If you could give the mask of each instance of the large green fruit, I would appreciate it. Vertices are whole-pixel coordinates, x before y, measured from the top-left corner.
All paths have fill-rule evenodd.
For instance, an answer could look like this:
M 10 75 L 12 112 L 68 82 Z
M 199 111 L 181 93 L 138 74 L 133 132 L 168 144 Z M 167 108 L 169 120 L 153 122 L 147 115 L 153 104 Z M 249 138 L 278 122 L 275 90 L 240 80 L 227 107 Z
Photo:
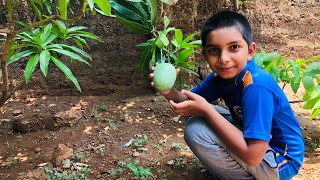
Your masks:
M 162 91 L 170 90 L 173 87 L 176 80 L 176 70 L 174 66 L 172 64 L 168 63 L 159 63 L 155 68 L 153 74 L 154 74 L 153 78 L 154 86 L 157 90 Z

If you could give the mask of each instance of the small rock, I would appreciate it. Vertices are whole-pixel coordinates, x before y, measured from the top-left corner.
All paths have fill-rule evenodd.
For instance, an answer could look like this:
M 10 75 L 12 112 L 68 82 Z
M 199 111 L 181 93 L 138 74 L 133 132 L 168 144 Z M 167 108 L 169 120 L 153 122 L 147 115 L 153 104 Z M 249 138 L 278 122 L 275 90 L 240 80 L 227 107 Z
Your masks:
M 174 160 L 171 160 L 167 162 L 167 165 L 173 165 L 174 164 Z
M 66 159 L 64 162 L 63 167 L 65 169 L 69 169 L 71 167 L 71 163 L 70 159 Z
M 13 111 L 13 116 L 17 116 L 22 114 L 22 110 L 17 110 Z
M 60 166 L 63 159 L 64 160 L 70 158 L 73 152 L 73 149 L 68 147 L 64 144 L 60 144 L 54 149 L 53 156 L 53 161 L 52 161 L 55 166 Z
M 135 152 L 131 155 L 134 157 L 138 157 L 142 155 L 138 152 Z

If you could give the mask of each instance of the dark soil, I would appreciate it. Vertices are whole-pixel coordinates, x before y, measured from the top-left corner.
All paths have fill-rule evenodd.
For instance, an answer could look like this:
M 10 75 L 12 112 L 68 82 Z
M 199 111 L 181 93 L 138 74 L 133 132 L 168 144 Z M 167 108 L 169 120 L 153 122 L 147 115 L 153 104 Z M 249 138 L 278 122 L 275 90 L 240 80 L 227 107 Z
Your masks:
M 48 169 L 56 172 L 56 176 L 64 172 L 82 174 L 75 169 L 52 166 L 53 151 L 58 144 L 64 144 L 73 149 L 74 156 L 69 158 L 73 164 L 82 162 L 92 169 L 84 175 L 91 179 L 132 179 L 140 177 L 128 168 L 130 163 L 140 162 L 135 166 L 139 165 L 146 171 L 139 171 L 146 177 L 147 168 L 151 168 L 153 179 L 210 179 L 210 174 L 193 155 L 184 142 L 183 136 L 184 120 L 173 113 L 164 97 L 158 95 L 148 87 L 138 89 L 126 88 L 119 89 L 107 94 L 104 90 L 99 93 L 95 91 L 95 95 L 73 95 L 64 89 L 60 92 L 50 92 L 46 95 L 39 89 L 31 94 L 26 90 L 21 91 L 2 108 L 1 113 L 0 153 L 1 157 L 0 175 L 1 179 L 44 179 L 49 173 Z M 320 140 L 319 131 L 319 119 L 311 121 L 308 118 L 308 112 L 301 110 L 302 103 L 293 103 L 293 107 L 301 124 L 306 141 L 306 156 L 304 165 L 295 179 L 319 179 L 320 170 L 319 147 Z M 290 90 L 286 89 L 289 99 L 294 100 L 299 96 L 290 94 Z M 130 139 L 134 139 L 130 145 Z

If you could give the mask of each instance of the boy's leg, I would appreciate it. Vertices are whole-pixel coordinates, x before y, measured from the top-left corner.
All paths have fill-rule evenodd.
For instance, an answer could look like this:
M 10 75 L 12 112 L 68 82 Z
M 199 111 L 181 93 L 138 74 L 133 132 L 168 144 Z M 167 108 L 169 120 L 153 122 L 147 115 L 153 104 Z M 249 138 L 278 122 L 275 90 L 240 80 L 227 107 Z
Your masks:
M 255 167 L 249 166 L 227 149 L 224 144 L 205 120 L 201 118 L 197 117 L 192 117 L 187 120 L 185 131 L 185 140 L 186 142 L 194 153 L 207 167 L 214 175 L 221 179 L 278 179 L 278 172 L 277 168 L 271 168 L 267 163 L 263 161 L 259 166 Z

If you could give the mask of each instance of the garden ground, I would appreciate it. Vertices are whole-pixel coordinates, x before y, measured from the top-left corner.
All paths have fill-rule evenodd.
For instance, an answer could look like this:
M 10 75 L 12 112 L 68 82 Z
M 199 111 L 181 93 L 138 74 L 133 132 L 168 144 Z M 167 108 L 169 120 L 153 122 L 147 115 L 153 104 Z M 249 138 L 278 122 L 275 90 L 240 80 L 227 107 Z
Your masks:
M 54 178 L 70 176 L 87 177 L 91 179 L 132 179 L 136 178 L 157 179 L 210 179 L 210 174 L 195 157 L 186 145 L 183 139 L 184 124 L 183 119 L 173 113 L 169 107 L 167 101 L 162 97 L 147 87 L 138 89 L 119 89 L 110 94 L 103 94 L 92 96 L 86 96 L 75 93 L 60 93 L 44 94 L 39 91 L 20 91 L 1 109 L 0 158 L 0 179 L 44 179 L 48 177 Z M 306 142 L 306 150 L 304 164 L 295 179 L 320 179 L 320 125 L 319 118 L 312 121 L 308 120 L 309 112 L 301 108 L 304 103 L 292 103 L 293 108 L 300 122 Z M 292 94 L 288 85 L 285 90 L 291 102 L 302 97 L 300 90 L 297 95 Z M 56 161 L 66 158 L 61 165 Z

